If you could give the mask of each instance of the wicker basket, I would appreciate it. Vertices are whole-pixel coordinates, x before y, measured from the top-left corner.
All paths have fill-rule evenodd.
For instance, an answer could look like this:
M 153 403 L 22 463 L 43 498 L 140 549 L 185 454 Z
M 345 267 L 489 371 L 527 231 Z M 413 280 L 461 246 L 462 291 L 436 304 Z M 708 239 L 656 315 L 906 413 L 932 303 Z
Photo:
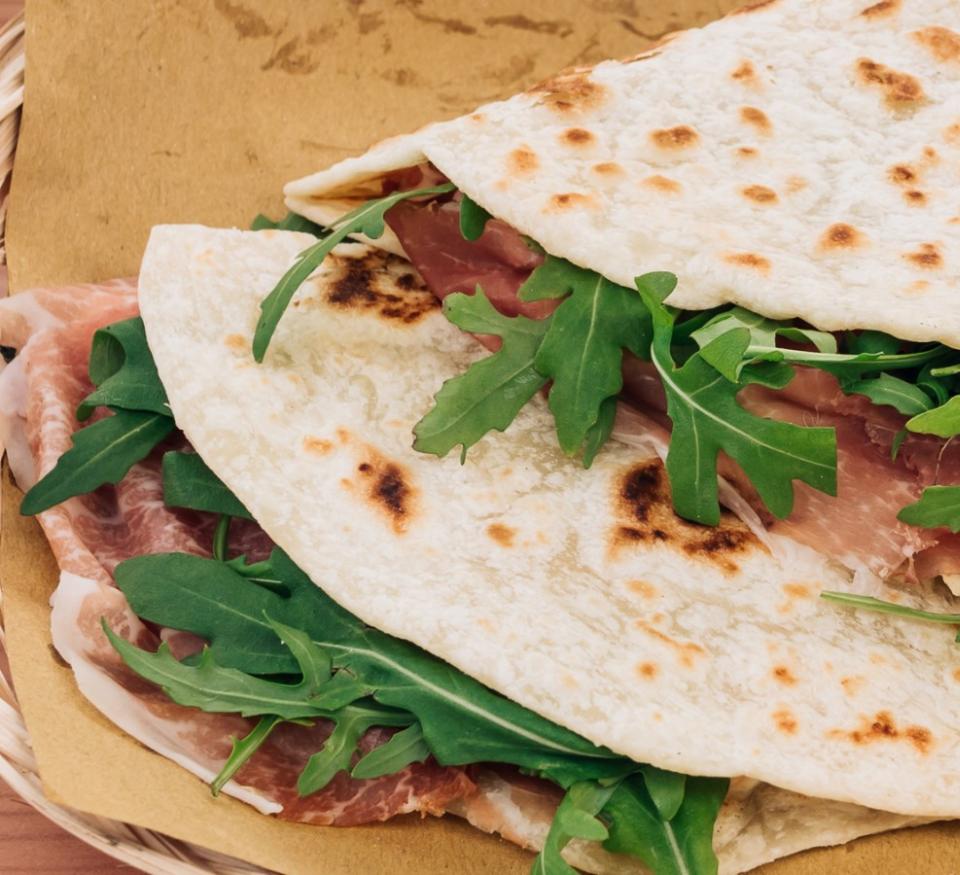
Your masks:
M 83 813 L 52 803 L 44 796 L 28 733 L 9 680 L 4 675 L 0 658 L 0 778 L 28 803 L 60 827 L 102 852 L 138 869 L 160 875 L 249 875 L 255 873 L 267 874 L 264 870 L 233 858 L 179 841 L 149 830 Z M 20 109 L 23 100 L 24 44 L 24 21 L 22 13 L 0 29 L 0 264 L 5 275 L 5 254 L 3 246 L 3 225 L 5 214 L 5 201 L 16 146 Z M 3 653 L 4 635 L 0 610 L 0 657 Z M 0 609 L 2 605 L 2 589 L 0 589 Z

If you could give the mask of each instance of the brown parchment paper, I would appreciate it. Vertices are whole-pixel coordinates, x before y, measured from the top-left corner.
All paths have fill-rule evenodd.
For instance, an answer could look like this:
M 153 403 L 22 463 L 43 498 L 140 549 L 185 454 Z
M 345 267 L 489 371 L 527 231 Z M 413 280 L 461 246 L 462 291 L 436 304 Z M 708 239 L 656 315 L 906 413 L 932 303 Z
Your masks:
M 378 138 L 469 110 L 480 102 L 507 95 L 563 67 L 633 53 L 670 30 L 706 22 L 737 5 L 733 0 L 261 0 L 28 0 L 26 102 L 7 227 L 12 289 L 135 274 L 150 226 L 161 221 L 245 226 L 259 210 L 280 215 L 282 183 L 363 149 Z M 48 603 L 58 572 L 37 526 L 17 513 L 20 495 L 4 473 L 0 571 L 9 660 L 49 797 L 82 810 L 152 828 L 289 874 L 525 873 L 530 856 L 455 819 L 403 818 L 385 825 L 350 829 L 307 827 L 279 822 L 230 799 L 213 800 L 202 783 L 119 732 L 84 700 L 50 645 Z M 953 826 L 936 826 L 867 839 L 840 849 L 810 852 L 768 867 L 769 873 L 960 873 L 960 835 Z

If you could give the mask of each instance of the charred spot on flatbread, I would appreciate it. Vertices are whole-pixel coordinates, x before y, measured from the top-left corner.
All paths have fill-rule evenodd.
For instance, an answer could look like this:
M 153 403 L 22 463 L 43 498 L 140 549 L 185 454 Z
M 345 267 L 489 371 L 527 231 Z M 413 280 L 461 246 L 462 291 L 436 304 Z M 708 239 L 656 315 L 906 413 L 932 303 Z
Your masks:
M 829 226 L 820 237 L 819 246 L 822 251 L 851 250 L 861 247 L 865 242 L 866 238 L 857 228 L 847 223 L 839 222 Z
M 699 135 L 695 129 L 689 125 L 678 125 L 670 128 L 654 130 L 650 135 L 652 142 L 659 148 L 665 150 L 683 150 L 696 146 L 699 141 Z
M 584 70 L 552 77 L 534 86 L 528 93 L 541 95 L 541 102 L 559 114 L 564 115 L 597 109 L 607 100 L 608 94 L 606 87 L 595 81 Z
M 790 709 L 783 707 L 774 711 L 771 716 L 777 729 L 781 732 L 788 735 L 792 735 L 796 734 L 799 724 L 795 716 Z
M 732 11 L 729 15 L 734 16 L 752 13 L 758 11 L 774 6 L 780 0 L 755 0 Z
M 337 309 L 374 314 L 390 322 L 406 324 L 416 323 L 425 315 L 440 308 L 438 300 L 405 260 L 384 251 L 371 249 L 358 257 L 341 256 L 329 258 L 336 273 L 325 285 L 325 301 Z M 310 299 L 305 299 L 306 306 Z
M 625 170 L 619 163 L 613 162 L 601 162 L 592 166 L 592 170 L 599 175 L 603 177 L 621 176 L 625 174 Z
M 762 110 L 756 107 L 750 106 L 745 106 L 740 109 L 740 120 L 761 134 L 768 135 L 772 132 L 773 127 L 772 123 L 766 113 Z
M 741 194 L 747 199 L 757 204 L 768 205 L 775 203 L 779 200 L 777 192 L 765 185 L 754 184 L 741 189 Z
M 677 194 L 682 190 L 682 186 L 679 182 L 675 180 L 660 174 L 657 174 L 647 177 L 641 181 L 644 186 L 666 194 Z
M 752 86 L 756 86 L 759 81 L 757 75 L 756 68 L 750 60 L 745 59 L 729 74 L 733 80 L 745 85 Z
M 934 243 L 922 243 L 915 251 L 904 253 L 903 258 L 916 267 L 923 270 L 935 270 L 944 266 L 944 259 L 939 246 Z
M 655 662 L 649 661 L 638 662 L 636 669 L 637 674 L 644 680 L 651 680 L 655 679 L 659 672 L 659 667 Z
M 779 683 L 788 686 L 792 686 L 797 683 L 797 679 L 789 667 L 783 664 L 774 666 L 772 673 L 773 679 Z
M 895 185 L 911 185 L 915 183 L 919 180 L 920 176 L 918 169 L 908 164 L 903 163 L 891 166 L 888 171 L 888 177 Z
M 741 267 L 756 271 L 762 274 L 768 274 L 772 266 L 769 259 L 757 253 L 743 252 L 738 253 L 728 253 L 722 257 L 725 262 L 734 266 Z
M 900 108 L 918 105 L 927 98 L 920 80 L 911 74 L 894 69 L 868 58 L 860 58 L 856 63 L 856 76 L 863 86 L 874 88 L 881 92 L 887 105 L 893 108 Z
M 502 523 L 492 523 L 486 527 L 487 536 L 500 546 L 506 548 L 510 548 L 514 546 L 516 535 L 517 533 L 515 529 Z
M 564 212 L 576 209 L 585 208 L 594 208 L 597 204 L 595 196 L 591 193 L 570 192 L 556 194 L 550 197 L 547 208 L 547 212 Z
M 751 531 L 731 514 L 724 514 L 718 527 L 705 526 L 683 520 L 673 510 L 669 484 L 662 462 L 658 459 L 651 459 L 630 468 L 615 481 L 614 509 L 616 522 L 611 537 L 611 549 L 614 554 L 633 545 L 659 543 L 673 547 L 694 558 L 715 566 L 727 573 L 735 572 L 740 568 L 736 560 L 762 547 Z
M 657 628 L 655 624 L 663 619 L 663 615 L 659 614 L 654 617 L 653 623 L 642 618 L 634 621 L 634 626 L 662 645 L 666 646 L 673 653 L 678 664 L 684 668 L 691 669 L 695 667 L 699 658 L 703 658 L 708 656 L 706 649 L 697 642 L 686 640 L 680 640 Z
M 539 166 L 539 160 L 537 154 L 528 146 L 524 145 L 512 150 L 508 155 L 507 159 L 508 171 L 513 174 L 518 175 L 523 175 L 535 172 Z
M 897 724 L 892 714 L 886 710 L 881 710 L 871 717 L 862 716 L 859 725 L 852 730 L 836 729 L 829 732 L 829 737 L 840 740 L 845 740 L 861 746 L 881 742 L 905 742 L 913 746 L 918 753 L 927 754 L 934 745 L 934 736 L 928 728 L 917 725 L 911 725 L 901 728 Z
M 588 146 L 595 142 L 596 138 L 592 132 L 584 128 L 578 127 L 573 127 L 567 129 L 560 134 L 560 142 L 564 145 L 574 147 L 581 147 Z
M 945 64 L 960 64 L 960 35 L 946 27 L 938 26 L 932 26 L 916 31 L 912 35 L 921 45 L 925 47 L 936 60 Z
M 865 8 L 859 13 L 861 17 L 869 19 L 879 19 L 889 17 L 899 12 L 902 4 L 902 0 L 881 0 Z
M 357 478 L 367 501 L 378 511 L 389 519 L 394 533 L 401 534 L 406 531 L 413 514 L 413 509 L 416 498 L 416 490 L 406 469 L 398 463 L 388 459 L 371 448 L 366 453 L 363 460 L 356 466 Z

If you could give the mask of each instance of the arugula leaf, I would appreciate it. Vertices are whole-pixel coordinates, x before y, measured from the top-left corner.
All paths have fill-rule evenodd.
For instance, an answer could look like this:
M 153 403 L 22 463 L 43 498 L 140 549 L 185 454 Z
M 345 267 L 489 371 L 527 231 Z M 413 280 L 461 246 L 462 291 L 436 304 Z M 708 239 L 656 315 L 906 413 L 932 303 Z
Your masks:
M 534 367 L 534 357 L 549 324 L 548 320 L 534 320 L 521 316 L 510 318 L 499 313 L 479 287 L 473 296 L 458 293 L 447 296 L 443 305 L 445 315 L 451 322 L 467 332 L 495 335 L 501 338 L 502 346 L 496 353 L 471 365 L 464 373 L 446 381 L 435 397 L 435 405 L 414 427 L 414 450 L 443 457 L 456 445 L 462 445 L 462 456 L 490 430 L 505 431 L 520 410 L 547 381 Z
M 902 345 L 901 341 L 887 333 L 871 330 L 863 330 L 861 331 L 850 331 L 846 333 L 846 348 L 851 354 L 872 353 L 877 353 L 889 355 L 898 353 Z
M 715 370 L 724 376 L 726 380 L 734 384 L 740 384 L 742 377 L 742 371 L 748 363 L 744 358 L 744 354 L 749 345 L 750 339 L 749 331 L 744 328 L 736 328 L 714 338 L 702 348 L 699 355 L 706 362 Z
M 651 350 L 653 363 L 662 379 L 673 429 L 666 465 L 672 488 L 674 507 L 681 516 L 708 525 L 716 525 L 720 518 L 716 467 L 718 451 L 723 450 L 740 464 L 765 504 L 776 517 L 786 517 L 793 507 L 793 479 L 799 479 L 828 494 L 836 493 L 836 437 L 832 428 L 806 428 L 754 416 L 738 405 L 735 395 L 746 383 L 762 381 L 763 375 L 744 369 L 741 384 L 733 384 L 709 364 L 701 353 L 695 354 L 679 369 L 672 359 L 671 342 L 675 312 L 666 307 L 647 276 L 637 278 L 637 286 L 652 315 L 654 338 Z M 743 328 L 716 337 L 708 344 L 712 357 L 726 355 L 725 344 L 742 351 L 749 338 Z
M 214 558 L 220 561 L 228 561 L 229 533 L 232 517 L 222 514 L 218 520 L 213 534 L 211 551 Z
M 712 845 L 714 824 L 729 785 L 726 779 L 690 777 L 685 780 L 685 795 L 674 816 L 668 820 L 662 818 L 649 792 L 645 775 L 638 774 L 628 778 L 618 786 L 601 813 L 609 822 L 609 838 L 603 843 L 606 849 L 616 853 L 625 853 L 638 858 L 659 875 L 716 875 L 719 865 Z
M 282 718 L 274 716 L 267 716 L 261 718 L 252 731 L 241 739 L 234 738 L 232 744 L 232 750 L 230 755 L 219 772 L 211 783 L 211 792 L 214 797 L 218 796 L 224 787 L 263 745 L 277 726 L 284 722 Z
M 908 435 L 906 428 L 902 428 L 897 431 L 892 440 L 891 444 L 890 457 L 892 461 L 896 461 L 902 446 Z
M 114 414 L 81 429 L 73 434 L 73 446 L 61 456 L 54 468 L 29 490 L 21 504 L 20 510 L 23 515 L 35 515 L 74 496 L 90 492 L 107 483 L 116 484 L 122 479 L 133 465 L 147 456 L 174 428 L 174 421 L 167 415 L 138 411 L 119 410 Z
M 615 423 L 618 399 L 615 395 L 604 400 L 600 407 L 598 419 L 588 430 L 584 444 L 583 463 L 584 468 L 589 469 L 599 451 L 609 438 L 612 433 Z
M 622 387 L 622 361 L 624 348 L 646 359 L 651 335 L 649 314 L 635 291 L 614 284 L 601 275 L 578 267 L 563 259 L 547 255 L 543 264 L 535 270 L 519 290 L 518 297 L 523 301 L 565 298 L 552 315 L 549 328 L 537 351 L 534 363 L 537 371 L 553 381 L 549 396 L 549 405 L 555 417 L 559 443 L 568 456 L 580 451 L 592 426 L 599 420 L 601 407 L 606 399 L 617 396 Z
M 371 703 L 347 706 L 330 718 L 336 721 L 336 727 L 321 750 L 311 756 L 298 779 L 298 791 L 302 797 L 317 792 L 327 786 L 337 773 L 350 770 L 351 761 L 357 752 L 360 740 L 369 729 L 378 726 L 408 726 L 416 719 L 405 712 Z
M 162 472 L 164 503 L 169 507 L 179 507 L 253 520 L 252 516 L 220 479 L 210 469 L 197 453 L 166 452 L 162 460 Z
M 929 622 L 952 625 L 960 625 L 960 614 L 929 612 L 862 595 L 833 591 L 823 591 L 820 596 L 825 600 L 848 607 L 857 608 L 880 613 L 887 613 L 911 619 Z M 956 640 L 960 644 L 960 631 Z
M 715 339 L 731 330 L 746 329 L 749 334 L 749 349 L 771 350 L 777 347 L 777 338 L 782 337 L 796 342 L 812 344 L 818 352 L 830 354 L 838 352 L 836 340 L 832 334 L 812 329 L 798 328 L 785 323 L 769 319 L 740 307 L 735 307 L 717 315 L 702 327 L 694 331 L 690 335 L 702 349 Z
M 767 357 L 767 360 L 776 360 L 816 367 L 829 372 L 842 379 L 851 379 L 870 373 L 894 370 L 913 369 L 942 358 L 946 351 L 944 347 L 938 345 L 925 349 L 907 353 L 889 354 L 876 353 L 844 354 L 829 354 L 787 349 L 766 350 L 760 349 L 749 351 Z
M 935 401 L 937 405 L 942 405 L 948 401 L 952 393 L 949 385 L 951 381 L 944 378 L 942 374 L 938 373 L 942 370 L 948 370 L 951 368 L 938 368 L 928 363 L 920 371 L 915 381 L 917 386 L 927 392 Z
M 903 508 L 898 514 L 897 519 L 910 525 L 928 528 L 947 527 L 954 533 L 960 532 L 960 486 L 932 486 L 924 489 L 920 499 L 916 502 Z
M 297 608 L 303 603 L 305 618 L 310 602 L 302 597 L 287 599 L 273 589 L 266 589 L 237 571 L 238 559 L 229 564 L 206 560 L 187 554 L 172 553 L 137 557 L 120 563 L 115 570 L 115 580 L 138 616 L 168 627 L 193 632 L 208 642 L 208 650 L 219 665 L 262 675 L 290 674 L 297 670 L 297 663 L 265 619 L 266 614 L 279 621 L 311 628 L 314 623 L 298 623 Z M 270 578 L 274 589 L 283 584 L 269 563 L 259 563 L 255 574 Z
M 952 397 L 942 405 L 914 416 L 906 423 L 906 427 L 910 432 L 935 435 L 942 438 L 950 438 L 960 433 L 960 395 Z
M 134 558 L 118 565 L 115 579 L 136 613 L 149 621 L 199 634 L 210 642 L 208 653 L 222 665 L 256 673 L 296 671 L 296 665 L 269 626 L 265 616 L 298 628 L 330 657 L 338 675 L 344 670 L 367 689 L 379 704 L 409 711 L 419 720 L 427 744 L 441 765 L 462 765 L 486 761 L 508 763 L 539 772 L 565 786 L 587 777 L 593 779 L 619 775 L 637 766 L 514 703 L 411 644 L 366 627 L 317 588 L 279 548 L 272 553 L 270 577 L 283 583 L 289 597 L 257 585 L 225 564 L 185 554 L 160 554 Z
M 165 643 L 154 653 L 143 650 L 116 635 L 104 620 L 102 624 L 105 634 L 128 666 L 142 677 L 160 686 L 174 702 L 214 713 L 237 713 L 245 717 L 265 715 L 277 716 L 288 720 L 310 717 L 324 717 L 365 695 L 368 689 L 347 675 L 323 676 L 323 666 L 329 664 L 322 653 L 300 631 L 277 624 L 270 625 L 287 640 L 301 638 L 307 646 L 293 651 L 303 673 L 303 680 L 295 685 L 266 680 L 218 665 L 209 650 L 204 650 L 195 666 L 176 661 Z
M 453 191 L 455 187 L 450 183 L 427 188 L 398 192 L 367 202 L 333 222 L 324 236 L 316 243 L 299 254 L 293 266 L 286 272 L 277 285 L 260 304 L 261 314 L 256 327 L 252 348 L 256 362 L 262 362 L 270 342 L 282 316 L 297 290 L 321 264 L 334 247 L 353 234 L 362 234 L 371 239 L 377 239 L 383 234 L 385 227 L 385 213 L 399 202 L 412 198 L 443 194 Z
M 855 379 L 848 381 L 841 381 L 841 388 L 845 394 L 858 394 L 866 396 L 874 404 L 891 406 L 903 415 L 914 416 L 930 409 L 934 404 L 927 392 L 915 384 L 887 373 L 883 372 L 874 377 Z
M 285 217 L 277 221 L 272 220 L 262 213 L 257 215 L 251 223 L 250 229 L 255 231 L 266 230 L 278 230 L 308 233 L 318 237 L 323 236 L 327 230 L 324 226 L 320 225 L 301 215 L 289 211 Z
M 666 821 L 672 820 L 676 815 L 684 801 L 685 796 L 687 775 L 659 769 L 650 765 L 644 765 L 641 770 L 646 788 L 661 818 Z
M 147 344 L 143 322 L 139 316 L 100 328 L 94 335 L 88 367 L 90 379 L 97 388 L 80 403 L 77 412 L 77 419 L 84 422 L 98 405 L 149 412 L 172 416 L 165 390 L 160 381 L 152 355 Z
M 581 781 L 571 786 L 558 807 L 542 850 L 533 863 L 530 875 L 577 875 L 577 871 L 562 858 L 562 850 L 574 838 L 598 842 L 605 841 L 609 836 L 608 829 L 597 816 L 607 803 L 616 788 L 616 784 L 607 787 L 592 781 Z
M 358 779 L 370 779 L 397 773 L 413 763 L 421 763 L 429 757 L 430 750 L 424 738 L 422 728 L 418 723 L 413 723 L 394 735 L 385 743 L 375 748 L 361 758 L 351 771 L 351 777 Z
M 742 367 L 757 362 L 782 362 L 820 368 L 834 374 L 843 381 L 853 381 L 867 373 L 916 368 L 940 358 L 949 353 L 946 347 L 938 345 L 906 353 L 899 353 L 900 342 L 878 332 L 864 332 L 850 337 L 852 353 L 838 353 L 835 337 L 827 332 L 797 327 L 765 318 L 742 308 L 735 307 L 717 315 L 705 325 L 690 334 L 700 347 L 703 357 L 732 381 L 737 381 Z M 713 340 L 738 330 L 747 330 L 749 337 L 740 363 L 718 362 L 707 348 Z M 777 347 L 777 337 L 814 345 L 815 351 Z
M 484 231 L 487 221 L 491 218 L 491 214 L 463 193 L 460 204 L 459 213 L 459 225 L 461 234 L 467 241 L 474 241 L 480 238 Z
M 237 709 L 266 716 L 258 729 L 265 737 L 272 718 L 321 717 L 337 724 L 323 748 L 312 757 L 297 783 L 301 794 L 315 793 L 354 762 L 363 733 L 375 726 L 403 727 L 390 741 L 355 762 L 351 774 L 359 779 L 388 774 L 432 755 L 444 766 L 503 761 L 552 780 L 569 790 L 536 871 L 568 875 L 559 852 L 572 837 L 609 842 L 653 865 L 655 872 L 673 873 L 681 860 L 689 875 L 715 872 L 709 838 L 726 782 L 709 779 L 689 779 L 637 764 L 604 750 L 508 700 L 414 646 L 365 626 L 330 600 L 278 549 L 267 563 L 258 563 L 257 572 L 282 583 L 286 597 L 257 585 L 226 564 L 183 554 L 137 557 L 118 566 L 117 581 L 137 612 L 152 622 L 192 631 L 203 630 L 212 642 L 198 666 L 185 666 L 166 654 L 148 654 L 111 636 L 126 662 L 138 673 L 164 686 L 176 700 L 208 710 Z M 231 663 L 290 673 L 298 666 L 303 677 L 298 685 L 277 683 L 211 664 L 215 652 Z M 257 732 L 237 744 L 227 765 L 238 768 L 259 744 Z M 329 690 L 340 682 L 372 697 L 332 702 Z M 273 632 L 273 653 L 267 661 L 259 643 L 248 653 L 247 641 L 261 639 L 266 628 Z M 623 797 L 620 782 L 640 768 L 639 785 Z M 296 630 L 266 617 L 288 617 L 300 627 Z M 636 795 L 646 808 L 637 824 Z M 600 808 L 610 830 L 595 817 Z

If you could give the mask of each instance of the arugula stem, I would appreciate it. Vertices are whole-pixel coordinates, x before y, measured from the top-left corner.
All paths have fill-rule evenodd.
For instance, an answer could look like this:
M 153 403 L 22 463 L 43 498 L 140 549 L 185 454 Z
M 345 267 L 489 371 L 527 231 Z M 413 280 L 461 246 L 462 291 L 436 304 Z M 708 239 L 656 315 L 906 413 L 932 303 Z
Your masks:
M 757 356 L 775 353 L 784 361 L 815 365 L 844 364 L 857 361 L 861 356 L 851 354 L 814 352 L 778 347 L 758 345 L 750 345 L 744 353 L 744 359 L 750 359 Z M 915 367 L 922 365 L 942 355 L 945 350 L 941 345 L 917 352 L 892 355 L 884 355 L 876 359 L 877 369 L 891 370 Z M 863 359 L 862 364 L 869 365 L 870 359 Z
M 219 561 L 227 561 L 229 533 L 232 516 L 225 514 L 220 514 L 214 533 L 212 548 L 213 558 Z
M 954 613 L 941 613 L 931 612 L 900 605 L 872 597 L 834 591 L 826 591 L 821 594 L 821 598 L 831 602 L 843 605 L 881 613 L 888 613 L 914 619 L 943 624 L 960 625 L 960 614 Z
M 266 352 L 280 320 L 298 289 L 315 271 L 334 248 L 350 236 L 360 233 L 371 239 L 378 239 L 385 231 L 385 215 L 387 211 L 401 201 L 413 198 L 447 194 L 455 190 L 455 186 L 449 182 L 436 186 L 408 191 L 395 192 L 379 199 L 370 200 L 331 223 L 326 234 L 314 244 L 299 254 L 296 260 L 260 305 L 261 314 L 256 327 L 252 347 L 254 358 L 259 363 L 263 362 Z
M 258 579 L 270 573 L 272 569 L 271 561 L 268 559 L 259 562 L 247 564 L 237 569 L 238 573 L 249 579 Z
M 275 716 L 265 716 L 260 719 L 252 731 L 241 739 L 234 739 L 232 751 L 221 770 L 214 779 L 210 785 L 212 796 L 217 797 L 225 786 L 264 743 L 275 728 L 283 722 L 282 718 Z

